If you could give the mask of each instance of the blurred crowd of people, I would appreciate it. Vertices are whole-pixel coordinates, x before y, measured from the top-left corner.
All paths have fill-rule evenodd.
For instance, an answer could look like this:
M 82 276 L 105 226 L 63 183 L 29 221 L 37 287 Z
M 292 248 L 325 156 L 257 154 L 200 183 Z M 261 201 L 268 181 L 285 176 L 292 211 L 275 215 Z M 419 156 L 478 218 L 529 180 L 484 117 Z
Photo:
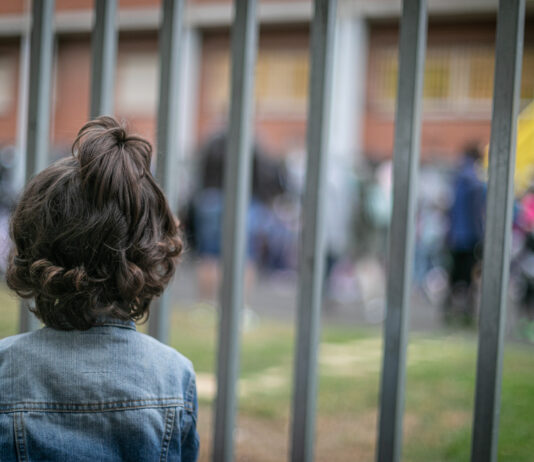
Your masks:
M 534 181 L 521 198 L 515 203 L 514 214 L 514 224 L 512 238 L 512 247 L 511 256 L 512 260 L 511 269 L 511 296 L 517 305 L 519 309 L 522 320 L 522 336 L 530 341 L 534 342 Z
M 476 143 L 465 147 L 456 165 L 426 163 L 421 166 L 419 177 L 415 248 L 413 267 L 414 287 L 433 305 L 440 308 L 446 321 L 472 323 L 477 314 L 483 247 L 486 189 L 484 158 L 484 147 Z M 331 154 L 327 168 L 325 203 L 325 223 L 326 257 L 324 288 L 325 298 L 331 302 L 327 307 L 345 303 L 359 303 L 369 307 L 370 317 L 378 322 L 384 317 L 376 314 L 375 306 L 384 304 L 385 270 L 387 263 L 387 238 L 392 208 L 392 160 L 376 162 L 367 159 L 354 166 L 351 159 Z M 245 291 L 254 284 L 259 274 L 294 273 L 298 270 L 298 246 L 301 221 L 301 204 L 305 180 L 305 151 L 300 149 L 280 157 L 269 155 L 256 141 L 253 151 L 251 198 L 247 215 L 247 257 Z M 210 138 L 192 158 L 190 189 L 179 213 L 185 231 L 189 253 L 195 256 L 199 299 L 216 299 L 220 277 L 219 262 L 222 248 L 223 188 L 227 137 L 225 132 L 219 132 Z M 510 295 L 525 322 L 525 336 L 534 341 L 534 179 L 532 186 L 515 201 L 511 260 Z M 0 271 L 4 271 L 9 248 L 8 219 L 16 198 L 13 182 L 13 150 L 8 147 L 0 151 Z
M 440 308 L 446 321 L 471 324 L 477 316 L 483 246 L 486 188 L 483 145 L 475 143 L 465 147 L 456 165 L 423 164 L 420 171 L 414 262 L 414 285 L 430 303 Z M 364 161 L 356 167 L 343 158 L 332 155 L 328 165 L 325 205 L 325 230 L 327 258 L 325 268 L 325 297 L 335 303 L 367 303 L 371 306 L 384 291 L 387 260 L 387 238 L 392 207 L 392 164 L 390 160 L 380 162 Z M 253 153 L 252 191 L 248 214 L 246 287 L 250 287 L 259 273 L 296 271 L 298 264 L 298 241 L 301 217 L 300 205 L 304 189 L 305 153 L 296 151 L 282 158 L 270 156 L 255 142 Z M 201 298 L 215 298 L 219 280 L 219 261 L 221 250 L 223 203 L 223 180 L 226 134 L 221 132 L 209 139 L 196 157 L 196 181 L 189 200 L 181 213 L 191 248 L 198 258 L 197 273 Z M 517 198 L 514 222 L 514 252 L 512 256 L 512 296 L 530 320 L 534 305 L 534 188 L 523 197 Z

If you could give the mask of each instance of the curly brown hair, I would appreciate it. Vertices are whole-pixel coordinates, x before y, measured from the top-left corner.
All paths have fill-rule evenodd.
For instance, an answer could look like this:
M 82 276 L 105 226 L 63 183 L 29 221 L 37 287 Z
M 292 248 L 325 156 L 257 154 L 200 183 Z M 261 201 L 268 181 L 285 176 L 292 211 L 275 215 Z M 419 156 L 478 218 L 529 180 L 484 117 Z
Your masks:
M 48 327 L 64 330 L 84 330 L 100 323 L 104 316 L 136 321 L 148 316 L 149 305 L 152 298 L 161 294 L 174 273 L 177 259 L 183 249 L 176 218 L 172 214 L 163 192 L 156 183 L 150 171 L 151 143 L 130 133 L 112 117 L 101 117 L 84 124 L 72 146 L 72 156 L 58 161 L 34 177 L 26 187 L 11 218 L 10 234 L 14 243 L 6 276 L 8 286 L 23 298 L 35 298 L 35 307 L 31 309 Z

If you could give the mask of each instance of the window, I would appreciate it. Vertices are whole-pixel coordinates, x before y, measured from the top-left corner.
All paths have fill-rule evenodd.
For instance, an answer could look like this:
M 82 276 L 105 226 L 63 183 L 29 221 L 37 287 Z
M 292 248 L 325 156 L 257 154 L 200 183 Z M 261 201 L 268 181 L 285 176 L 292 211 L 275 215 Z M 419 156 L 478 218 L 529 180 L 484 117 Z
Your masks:
M 469 63 L 469 83 L 468 98 L 476 100 L 488 100 L 492 98 L 493 92 L 494 66 L 494 55 L 492 49 L 486 49 L 473 51 Z
M 389 101 L 394 101 L 396 97 L 398 73 L 398 57 L 395 50 L 390 49 L 382 51 L 377 58 L 375 64 L 375 69 L 373 73 L 375 78 L 372 78 L 371 83 L 374 83 L 374 94 L 377 100 L 382 104 L 388 104 Z
M 308 91 L 308 49 L 271 49 L 265 50 L 259 49 L 256 67 L 255 98 L 258 112 L 263 115 L 305 114 Z M 205 59 L 204 81 L 205 89 L 205 107 L 211 112 L 221 112 L 227 109 L 230 86 L 230 71 L 229 54 L 225 51 L 211 52 Z
M 451 68 L 450 53 L 446 50 L 428 50 L 425 62 L 425 69 L 423 93 L 425 101 L 425 105 L 434 104 L 445 101 L 451 97 Z M 371 76 L 371 84 L 374 88 L 372 93 L 381 106 L 392 109 L 396 97 L 398 73 L 398 52 L 394 47 L 378 52 Z
M 461 112 L 489 116 L 491 111 L 491 103 L 493 95 L 494 63 L 494 49 L 490 46 L 474 46 L 468 47 L 453 46 L 428 48 L 426 55 L 423 97 L 424 110 L 428 114 L 437 114 Z M 393 112 L 397 87 L 398 65 L 398 53 L 395 47 L 385 47 L 374 52 L 369 73 L 372 103 L 379 110 Z M 521 94 L 523 104 L 534 99 L 534 48 L 524 48 Z
M 158 70 L 158 56 L 156 52 L 147 51 L 145 52 L 129 52 L 119 55 L 117 73 L 117 89 L 116 93 L 117 103 L 117 111 L 120 113 L 126 113 L 130 115 L 151 115 L 155 114 L 157 106 Z
M 424 80 L 423 95 L 425 100 L 447 100 L 451 95 L 451 80 L 450 76 L 451 70 L 450 54 L 445 51 L 437 51 L 430 50 L 426 57 L 425 64 Z

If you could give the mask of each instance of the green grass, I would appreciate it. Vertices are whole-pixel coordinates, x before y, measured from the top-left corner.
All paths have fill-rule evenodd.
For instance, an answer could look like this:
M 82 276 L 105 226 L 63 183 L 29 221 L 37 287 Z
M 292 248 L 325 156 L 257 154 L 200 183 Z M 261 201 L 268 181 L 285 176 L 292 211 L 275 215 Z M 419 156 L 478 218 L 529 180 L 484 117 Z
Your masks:
M 15 295 L 2 283 L 0 283 L 0 338 L 2 338 L 17 333 L 18 325 L 18 312 L 19 302 Z
M 403 460 L 419 462 L 455 462 L 469 460 L 476 358 L 476 334 L 444 332 L 411 335 L 407 363 Z M 317 405 L 317 460 L 373 460 L 376 437 L 376 419 L 382 346 L 380 330 L 349 326 L 323 326 L 319 366 L 319 391 Z M 287 446 L 287 432 L 290 406 L 294 345 L 294 331 L 292 325 L 261 319 L 244 330 L 242 337 L 239 413 L 241 425 L 263 429 L 253 439 L 238 438 L 238 451 L 246 452 L 250 460 L 276 460 L 282 456 L 265 454 L 264 446 Z M 504 356 L 499 448 L 499 461 L 528 462 L 534 460 L 534 346 L 525 344 L 507 343 Z M 216 317 L 214 310 L 206 307 L 188 311 L 174 311 L 171 323 L 171 344 L 193 361 L 199 377 L 213 381 L 215 361 Z M 0 289 L 0 337 L 15 333 L 17 321 L 17 301 Z M 200 424 L 203 452 L 200 460 L 207 460 L 207 449 L 210 445 L 209 424 Z M 213 397 L 209 392 L 200 395 L 202 415 L 207 419 L 212 406 Z
M 411 335 L 407 362 L 407 367 L 403 460 L 412 461 L 464 461 L 469 459 L 476 364 L 476 334 L 471 332 L 444 332 Z M 362 425 L 372 424 L 370 447 L 374 447 L 376 436 L 376 418 L 382 350 L 381 331 L 375 328 L 327 325 L 323 327 L 321 349 L 318 407 L 318 429 L 323 428 L 320 423 L 338 419 L 345 424 L 340 433 L 346 433 L 346 438 L 338 438 L 347 444 L 347 458 L 352 453 L 352 441 Z M 282 379 L 277 387 L 257 387 L 250 393 L 240 393 L 239 414 L 287 425 L 290 404 L 294 346 L 294 332 L 292 326 L 262 319 L 259 325 L 244 332 L 242 337 L 241 384 L 256 381 L 261 384 L 263 371 L 267 379 L 275 373 Z M 534 418 L 534 346 L 516 343 L 507 343 L 504 356 L 499 454 L 499 461 L 525 462 L 534 460 Z M 215 362 L 214 351 L 216 336 L 215 313 L 205 310 L 201 312 L 174 313 L 172 345 L 191 358 L 198 372 L 213 375 Z M 203 397 L 200 401 L 206 406 L 211 405 L 211 399 Z M 318 434 L 318 444 L 329 436 Z M 367 416 L 367 420 L 361 421 L 358 416 Z

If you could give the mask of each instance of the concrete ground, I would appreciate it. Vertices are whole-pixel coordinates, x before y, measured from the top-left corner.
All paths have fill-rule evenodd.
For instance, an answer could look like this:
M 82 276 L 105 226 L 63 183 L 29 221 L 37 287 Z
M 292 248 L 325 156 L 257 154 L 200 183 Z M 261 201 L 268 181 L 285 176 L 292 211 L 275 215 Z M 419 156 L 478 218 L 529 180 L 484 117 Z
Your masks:
M 322 313 L 322 321 L 326 323 L 352 324 L 364 326 L 381 325 L 384 319 L 386 282 L 383 269 L 377 261 L 365 260 L 340 270 L 331 283 L 325 285 Z M 296 317 L 298 276 L 296 272 L 287 271 L 275 273 L 258 273 L 246 296 L 246 317 L 272 318 L 293 323 Z M 438 274 L 437 281 L 431 281 L 430 287 L 412 288 L 410 329 L 416 331 L 431 331 L 446 327 L 442 313 L 442 307 L 446 289 L 439 280 L 446 276 Z M 199 299 L 196 260 L 186 258 L 180 265 L 171 289 L 179 309 L 190 310 L 206 304 L 216 306 L 218 301 L 214 298 Z M 507 333 L 513 335 L 521 321 L 515 307 L 510 303 L 507 315 Z

